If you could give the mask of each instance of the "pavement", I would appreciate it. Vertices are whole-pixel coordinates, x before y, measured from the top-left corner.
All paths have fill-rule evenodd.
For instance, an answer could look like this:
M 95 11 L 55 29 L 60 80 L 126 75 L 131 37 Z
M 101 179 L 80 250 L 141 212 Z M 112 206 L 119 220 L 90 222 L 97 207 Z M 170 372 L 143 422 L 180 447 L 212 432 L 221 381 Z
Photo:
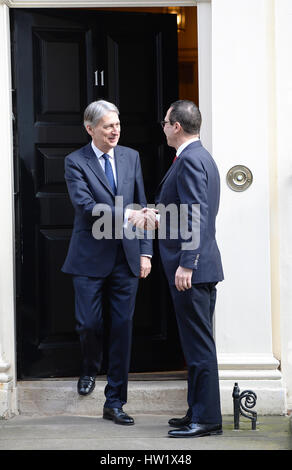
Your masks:
M 240 418 L 240 430 L 234 430 L 233 416 L 223 416 L 223 435 L 195 438 L 170 438 L 167 433 L 170 428 L 167 423 L 171 415 L 147 414 L 142 415 L 136 414 L 134 426 L 125 426 L 117 425 L 110 421 L 102 419 L 101 415 L 93 416 L 70 416 L 66 415 L 44 416 L 27 416 L 19 415 L 7 420 L 0 420 L 0 460 L 4 457 L 5 451 L 13 451 L 17 450 L 28 451 L 69 451 L 98 451 L 96 454 L 101 463 L 126 463 L 127 462 L 109 462 L 109 458 L 117 458 L 119 450 L 122 455 L 126 455 L 124 451 L 139 451 L 139 464 L 152 451 L 169 454 L 178 456 L 184 454 L 185 459 L 187 450 L 191 456 L 194 451 L 234 451 L 238 450 L 251 451 L 277 451 L 292 450 L 292 422 L 289 416 L 258 416 L 258 420 L 256 430 L 251 430 L 251 421 L 243 417 Z M 8 452 L 9 458 L 18 454 Z M 108 459 L 103 462 L 101 458 Z M 166 463 L 179 463 L 167 461 Z M 131 466 L 129 461 L 127 467 Z

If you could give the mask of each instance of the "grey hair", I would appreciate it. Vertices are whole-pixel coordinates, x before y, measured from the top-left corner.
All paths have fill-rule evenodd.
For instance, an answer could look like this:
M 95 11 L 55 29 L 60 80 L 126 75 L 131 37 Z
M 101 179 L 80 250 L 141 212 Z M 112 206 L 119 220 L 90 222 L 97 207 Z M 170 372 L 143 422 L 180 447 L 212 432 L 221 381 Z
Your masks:
M 198 107 L 192 101 L 186 100 L 178 100 L 170 105 L 171 110 L 169 114 L 169 120 L 172 125 L 176 122 L 179 122 L 185 133 L 194 135 L 199 134 L 202 120 L 200 111 Z
M 99 100 L 91 103 L 87 106 L 84 112 L 84 126 L 90 125 L 91 127 L 95 127 L 99 121 L 102 117 L 110 112 L 114 112 L 118 114 L 119 116 L 119 111 L 118 109 L 114 104 L 104 100 Z

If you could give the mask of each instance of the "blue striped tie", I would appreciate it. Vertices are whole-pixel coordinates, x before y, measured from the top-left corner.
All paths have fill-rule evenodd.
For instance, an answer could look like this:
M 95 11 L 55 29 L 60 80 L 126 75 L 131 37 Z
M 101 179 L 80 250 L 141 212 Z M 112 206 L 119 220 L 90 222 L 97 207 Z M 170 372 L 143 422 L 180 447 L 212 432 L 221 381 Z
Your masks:
M 116 195 L 117 190 L 116 187 L 113 172 L 111 164 L 109 160 L 109 155 L 107 154 L 103 154 L 102 157 L 104 158 L 105 162 L 105 173 L 109 182 L 110 186 L 112 189 L 114 195 Z

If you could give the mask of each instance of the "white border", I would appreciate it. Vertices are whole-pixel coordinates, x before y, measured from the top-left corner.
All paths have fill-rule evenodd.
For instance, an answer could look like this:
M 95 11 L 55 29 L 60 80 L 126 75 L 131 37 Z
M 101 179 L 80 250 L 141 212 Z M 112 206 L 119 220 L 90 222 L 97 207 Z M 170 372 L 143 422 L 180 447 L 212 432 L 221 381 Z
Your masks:
M 34 0 L 30 1 L 22 0 L 0 0 L 0 4 L 4 4 L 13 8 L 74 8 L 97 7 L 155 7 L 166 6 L 170 7 L 175 6 L 195 6 L 201 2 L 208 2 L 208 0 L 198 0 L 200 1 L 192 0 L 130 0 L 126 1 L 122 0 L 71 0 Z
M 212 37 L 214 33 L 214 25 L 212 19 L 213 6 L 217 4 L 216 26 L 220 20 L 218 12 L 219 0 L 215 0 L 211 8 L 211 0 L 202 0 L 198 1 L 190 0 L 183 1 L 175 0 L 130 0 L 126 1 L 118 0 L 87 0 L 83 1 L 65 0 L 37 0 L 33 1 L 17 0 L 0 0 L 0 91 L 1 105 L 0 122 L 1 152 L 3 165 L 1 167 L 3 176 L 0 189 L 0 212 L 2 225 L 6 230 L 1 232 L 0 257 L 2 261 L 2 270 L 0 270 L 0 363 L 2 375 L 0 394 L 0 416 L 8 417 L 17 412 L 16 405 L 16 383 L 15 332 L 14 245 L 13 179 L 13 147 L 12 124 L 10 50 L 9 17 L 9 8 L 69 8 L 100 7 L 125 7 L 198 6 L 198 24 L 199 46 L 198 54 L 199 68 L 199 85 L 200 107 L 204 115 L 205 129 L 202 127 L 202 138 L 204 145 L 212 151 L 213 135 L 210 131 L 212 122 L 212 106 L 214 106 L 214 96 L 212 92 L 214 85 L 214 63 L 218 73 L 219 62 L 219 58 L 214 62 L 212 51 L 216 42 Z M 222 391 L 229 403 L 232 380 L 240 375 L 242 380 L 247 379 L 251 387 L 262 385 L 267 393 L 271 389 L 270 395 L 265 398 L 268 414 L 275 410 L 273 399 L 277 397 L 278 408 L 277 413 L 285 411 L 281 376 L 277 369 L 278 364 L 270 353 L 264 359 L 252 358 L 250 364 L 246 364 L 246 353 L 243 357 L 228 353 L 218 355 L 219 362 L 221 385 Z M 230 5 L 231 0 L 225 0 L 226 6 Z M 221 38 L 219 29 L 216 39 Z M 268 382 L 263 384 L 263 377 Z M 259 370 L 255 368 L 255 364 L 259 366 Z M 224 26 L 222 20 L 221 30 Z

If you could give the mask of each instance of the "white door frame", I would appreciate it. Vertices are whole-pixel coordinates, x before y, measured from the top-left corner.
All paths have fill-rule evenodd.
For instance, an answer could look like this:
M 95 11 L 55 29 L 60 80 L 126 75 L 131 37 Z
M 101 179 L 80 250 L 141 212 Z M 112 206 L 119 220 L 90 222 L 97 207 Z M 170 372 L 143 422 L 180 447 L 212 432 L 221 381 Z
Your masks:
M 63 0 L 41 0 L 37 1 L 15 0 L 0 0 L 0 96 L 1 110 L 0 115 L 1 165 L 2 179 L 0 187 L 0 209 L 1 221 L 0 244 L 0 355 L 0 417 L 9 417 L 18 413 L 17 392 L 16 347 L 15 309 L 15 288 L 14 209 L 14 190 L 13 145 L 11 64 L 9 8 L 62 8 L 107 7 L 138 7 L 181 6 L 199 6 L 204 10 L 210 5 L 210 1 L 176 0 L 130 0 L 126 1 L 118 0 Z M 200 75 L 204 75 L 204 63 L 200 68 Z M 206 89 L 206 83 L 204 82 L 204 93 L 209 94 Z M 206 128 L 211 119 L 206 119 Z M 207 116 L 207 105 L 203 113 Z M 206 35 L 205 29 L 201 26 L 201 30 Z M 204 106 L 204 101 L 201 95 L 202 106 Z

